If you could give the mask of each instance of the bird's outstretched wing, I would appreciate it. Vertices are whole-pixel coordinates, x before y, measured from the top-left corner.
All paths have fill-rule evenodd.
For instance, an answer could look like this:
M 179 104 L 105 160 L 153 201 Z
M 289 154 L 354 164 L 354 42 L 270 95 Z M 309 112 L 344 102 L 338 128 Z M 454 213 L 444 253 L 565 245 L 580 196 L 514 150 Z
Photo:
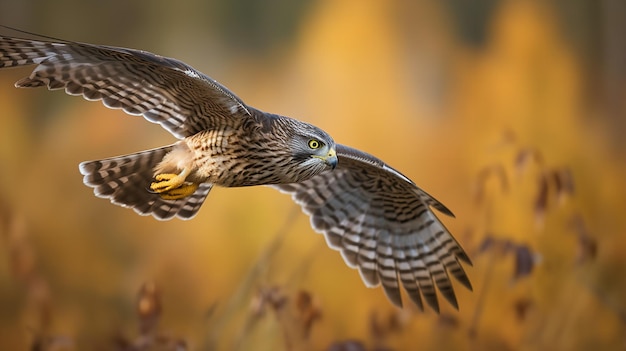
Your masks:
M 440 311 L 435 288 L 457 309 L 458 305 L 448 272 L 471 291 L 471 285 L 459 261 L 463 261 L 471 265 L 471 261 L 461 247 L 428 207 L 432 207 L 448 215 L 453 215 L 447 208 L 415 185 L 412 181 L 377 158 L 357 150 L 341 145 L 337 145 L 339 160 L 337 168 L 300 183 L 273 186 L 284 192 L 289 193 L 310 217 L 313 229 L 324 234 L 329 246 L 340 251 L 345 261 L 350 267 L 358 269 L 365 284 L 371 288 L 382 284 L 386 294 L 395 305 L 402 306 L 399 286 L 401 282 L 411 299 L 423 310 L 423 304 L 419 292 L 434 310 Z
M 29 77 L 22 79 L 16 83 L 16 87 L 35 87 L 46 86 L 50 89 L 64 89 L 68 94 L 84 96 L 87 100 L 102 100 L 107 107 L 121 109 L 132 115 L 142 115 L 149 121 L 160 124 L 179 139 L 216 126 L 238 126 L 247 118 L 251 117 L 251 109 L 235 95 L 216 81 L 182 62 L 143 51 L 58 40 L 35 40 L 0 36 L 0 69 L 19 66 L 37 65 Z

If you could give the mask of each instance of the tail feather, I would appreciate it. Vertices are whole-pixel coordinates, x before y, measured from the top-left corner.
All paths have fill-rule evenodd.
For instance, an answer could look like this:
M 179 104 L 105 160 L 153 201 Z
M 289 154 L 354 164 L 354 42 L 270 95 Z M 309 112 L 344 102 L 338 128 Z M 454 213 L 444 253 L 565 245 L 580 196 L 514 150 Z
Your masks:
M 79 165 L 80 172 L 84 175 L 83 182 L 88 186 L 93 188 L 96 196 L 109 199 L 113 203 L 125 207 L 131 208 L 141 215 L 150 215 L 160 220 L 168 220 L 174 217 L 178 217 L 182 219 L 189 219 L 194 217 L 212 188 L 212 184 L 202 183 L 193 195 L 177 200 L 166 200 L 150 190 L 150 185 L 153 180 L 154 169 L 167 153 L 172 150 L 173 145 L 165 147 L 143 151 L 137 153 L 100 160 L 83 162 Z

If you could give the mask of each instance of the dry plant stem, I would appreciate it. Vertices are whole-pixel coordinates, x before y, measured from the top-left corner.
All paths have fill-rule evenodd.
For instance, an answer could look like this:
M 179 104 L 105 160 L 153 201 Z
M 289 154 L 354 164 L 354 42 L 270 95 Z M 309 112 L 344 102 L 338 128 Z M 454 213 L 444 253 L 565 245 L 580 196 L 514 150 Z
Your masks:
M 477 302 L 475 307 L 475 311 L 470 322 L 470 326 L 468 332 L 469 338 L 475 340 L 476 336 L 477 336 L 479 320 L 482 315 L 484 309 L 484 305 L 486 300 L 486 293 L 491 282 L 493 274 L 493 270 L 495 266 L 495 261 L 498 254 L 497 250 L 490 250 L 489 260 L 487 263 L 487 268 L 483 282 L 482 288 L 478 291 L 478 295 Z
M 309 251 L 303 258 L 300 262 L 293 270 L 289 277 L 286 281 L 286 286 L 292 286 L 297 285 L 297 281 L 303 279 L 314 261 L 314 258 L 319 255 L 319 252 L 326 250 L 326 244 L 323 240 L 319 240 Z
M 479 320 L 482 315 L 486 298 L 486 293 L 491 281 L 493 274 L 493 269 L 495 265 L 496 255 L 498 254 L 497 250 L 492 249 L 488 261 L 482 288 L 477 293 L 478 295 L 474 313 L 471 320 L 468 334 L 471 339 L 475 339 L 478 331 L 478 326 Z M 479 181 L 483 189 L 489 177 L 497 176 L 497 178 L 500 182 L 502 194 L 508 192 L 508 181 L 504 170 L 500 164 L 487 168 L 488 169 L 498 171 L 494 174 L 493 172 L 487 172 L 487 174 L 480 177 Z M 485 232 L 488 236 L 491 230 L 493 220 L 494 206 L 495 206 L 493 198 L 491 197 L 485 200 L 484 222 L 486 228 Z
M 248 306 L 256 284 L 261 276 L 267 268 L 271 259 L 280 248 L 286 235 L 290 233 L 290 228 L 292 227 L 301 211 L 298 207 L 294 207 L 288 214 L 284 224 L 277 231 L 274 238 L 261 253 L 255 263 L 234 293 L 227 301 L 223 311 L 213 324 L 208 337 L 205 349 L 215 349 L 215 345 L 217 345 L 224 328 L 226 328 L 229 321 L 233 319 L 237 312 L 243 305 Z M 235 341 L 232 350 L 239 350 L 246 335 L 255 324 L 254 316 L 249 316 L 248 320 L 244 324 Z

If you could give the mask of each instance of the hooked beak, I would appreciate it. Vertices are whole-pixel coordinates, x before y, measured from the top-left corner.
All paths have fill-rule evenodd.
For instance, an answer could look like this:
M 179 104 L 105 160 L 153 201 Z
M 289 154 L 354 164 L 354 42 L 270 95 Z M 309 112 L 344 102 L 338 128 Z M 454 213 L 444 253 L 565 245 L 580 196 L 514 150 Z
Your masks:
M 331 169 L 335 169 L 338 163 L 338 159 L 336 154 L 336 150 L 334 148 L 329 150 L 328 154 L 324 156 L 315 155 L 311 155 L 311 157 L 320 159 L 324 161 L 327 165 L 331 167 Z
M 330 169 L 335 169 L 338 163 L 338 158 L 336 154 L 336 150 L 333 148 L 332 150 L 331 148 L 327 156 L 323 158 L 326 163 L 332 168 Z

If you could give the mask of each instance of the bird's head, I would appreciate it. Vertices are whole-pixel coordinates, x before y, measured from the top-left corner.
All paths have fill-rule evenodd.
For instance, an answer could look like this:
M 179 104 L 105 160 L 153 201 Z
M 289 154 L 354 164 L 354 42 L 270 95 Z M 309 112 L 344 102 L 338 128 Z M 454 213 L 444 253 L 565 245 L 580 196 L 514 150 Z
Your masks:
M 298 173 L 298 181 L 304 180 L 325 171 L 334 169 L 337 165 L 338 161 L 334 139 L 324 131 L 312 125 L 306 123 L 298 122 L 290 137 L 289 145 L 296 172 Z

